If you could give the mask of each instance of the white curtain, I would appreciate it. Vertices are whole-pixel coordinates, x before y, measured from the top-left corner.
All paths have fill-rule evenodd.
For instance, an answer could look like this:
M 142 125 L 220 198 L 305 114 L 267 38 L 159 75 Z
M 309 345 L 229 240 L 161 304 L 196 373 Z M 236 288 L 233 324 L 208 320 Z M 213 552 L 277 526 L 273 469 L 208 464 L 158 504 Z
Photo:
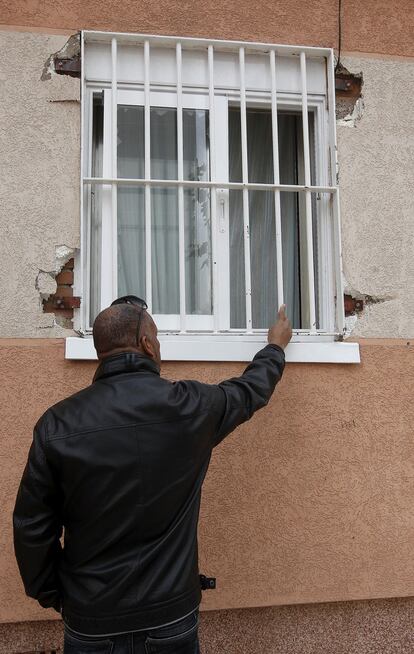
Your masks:
M 180 310 L 179 291 L 179 261 L 178 198 L 177 189 L 154 186 L 151 190 L 152 293 L 153 313 L 178 314 Z M 186 309 L 189 314 L 212 313 L 211 283 L 211 250 L 209 192 L 204 188 L 184 190 L 186 281 Z M 145 299 L 145 201 L 143 188 L 125 187 L 118 186 L 118 295 L 134 293 Z M 177 179 L 177 124 L 176 109 L 152 107 L 150 120 L 151 166 L 151 178 L 156 179 Z M 144 177 L 144 107 L 132 106 L 119 106 L 118 111 L 118 174 L 122 177 Z M 208 115 L 206 111 L 184 109 L 183 113 L 184 179 L 199 180 L 209 180 L 208 143 Z

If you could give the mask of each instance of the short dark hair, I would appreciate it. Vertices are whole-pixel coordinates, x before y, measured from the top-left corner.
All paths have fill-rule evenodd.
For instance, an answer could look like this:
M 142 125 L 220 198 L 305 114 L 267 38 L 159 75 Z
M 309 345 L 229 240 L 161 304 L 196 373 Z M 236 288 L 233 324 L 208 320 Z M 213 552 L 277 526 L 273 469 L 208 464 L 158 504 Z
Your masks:
M 93 325 L 93 337 L 95 348 L 98 354 L 115 349 L 126 347 L 137 346 L 136 335 L 137 320 L 141 311 L 139 307 L 129 304 L 119 304 L 107 308 L 98 314 Z

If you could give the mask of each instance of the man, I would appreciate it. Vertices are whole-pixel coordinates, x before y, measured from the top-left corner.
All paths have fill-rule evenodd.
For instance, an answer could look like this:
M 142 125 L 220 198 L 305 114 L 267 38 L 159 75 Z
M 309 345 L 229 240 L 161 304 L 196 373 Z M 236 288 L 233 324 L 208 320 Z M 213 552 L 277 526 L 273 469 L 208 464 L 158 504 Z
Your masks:
M 172 383 L 160 377 L 161 358 L 156 326 L 141 299 L 126 295 L 97 315 L 92 333 L 100 362 L 91 385 L 48 409 L 35 426 L 33 441 L 17 497 L 14 513 L 15 552 L 26 592 L 44 607 L 54 607 L 65 619 L 65 653 L 168 653 L 195 654 L 199 651 L 197 630 L 201 588 L 205 579 L 199 575 L 197 553 L 197 529 L 201 490 L 213 448 L 238 425 L 249 419 L 255 411 L 266 405 L 283 373 L 284 351 L 293 333 L 282 305 L 277 321 L 268 332 L 268 345 L 259 352 L 241 376 L 212 386 L 189 380 Z M 59 542 L 64 526 L 64 548 Z

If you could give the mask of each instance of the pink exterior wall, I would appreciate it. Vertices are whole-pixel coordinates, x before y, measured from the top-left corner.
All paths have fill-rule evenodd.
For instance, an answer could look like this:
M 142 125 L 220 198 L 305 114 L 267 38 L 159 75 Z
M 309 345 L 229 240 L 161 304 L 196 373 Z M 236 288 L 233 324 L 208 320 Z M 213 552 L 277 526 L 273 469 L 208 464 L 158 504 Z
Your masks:
M 338 0 L 279 0 L 259 3 L 248 0 L 206 0 L 202 3 L 179 0 L 143 0 L 139 2 L 124 2 L 120 0 L 92 0 L 86 3 L 81 0 L 70 0 L 72 2 L 27 0 L 23 3 L 11 3 L 6 0 L 0 0 L 0 23 L 6 25 L 64 29 L 75 31 L 81 29 L 134 32 L 228 39 L 334 47 L 338 46 Z M 412 0 L 346 0 L 343 4 L 343 50 L 414 56 L 414 5 Z
M 224 0 L 218 3 L 213 0 L 206 0 L 202 3 L 174 0 L 146 0 L 126 3 L 119 0 L 99 2 L 95 0 L 85 3 L 80 0 L 73 0 L 69 3 L 31 0 L 16 4 L 0 0 L 0 24 L 69 30 L 92 29 L 116 32 L 142 32 L 150 34 L 176 34 L 180 36 L 195 36 L 208 38 L 316 45 L 338 48 L 338 0 L 295 0 L 257 3 L 246 0 Z M 342 46 L 344 51 L 370 52 L 414 57 L 414 3 L 410 0 L 364 0 L 348 0 L 342 3 Z
M 414 371 L 414 348 L 409 342 L 394 340 L 361 341 L 361 366 L 290 364 L 269 406 L 233 434 L 215 451 L 204 489 L 200 530 L 201 568 L 207 573 L 218 577 L 218 590 L 205 594 L 204 609 L 230 608 L 414 595 L 414 562 L 412 551 L 414 524 L 412 508 L 414 501 L 414 442 L 412 438 Z M 0 621 L 10 622 L 58 617 L 52 612 L 46 612 L 24 596 L 11 545 L 11 511 L 30 443 L 33 425 L 42 412 L 51 404 L 91 382 L 95 363 L 64 361 L 63 340 L 0 340 L 0 366 L 2 379 L 8 381 L 0 387 L 2 475 L 0 481 L 0 543 L 1 557 Z M 167 363 L 162 373 L 169 378 L 194 378 L 213 383 L 241 372 L 243 365 L 220 363 Z

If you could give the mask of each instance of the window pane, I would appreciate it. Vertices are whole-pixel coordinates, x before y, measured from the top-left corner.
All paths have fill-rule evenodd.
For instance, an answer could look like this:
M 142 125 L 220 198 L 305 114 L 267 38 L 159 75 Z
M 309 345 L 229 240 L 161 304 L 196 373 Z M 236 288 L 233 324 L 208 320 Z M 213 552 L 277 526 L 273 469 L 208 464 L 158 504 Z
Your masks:
M 185 257 L 186 279 L 186 313 L 191 314 L 212 314 L 212 268 L 211 245 L 210 200 L 210 190 L 201 188 L 191 189 L 184 189 L 185 217 Z
M 275 227 L 274 196 L 273 192 L 254 191 L 249 193 L 250 233 L 251 283 L 252 291 L 252 328 L 269 328 L 274 322 L 278 310 L 277 291 L 276 248 Z
M 283 255 L 283 279 L 284 297 L 287 308 L 287 314 L 292 324 L 292 327 L 298 329 L 302 328 L 302 297 L 300 280 L 301 278 L 301 263 L 299 246 L 300 242 L 299 203 L 299 193 L 280 193 L 281 211 L 281 223 Z
M 273 321 L 278 307 L 277 286 L 275 221 L 274 192 L 249 191 L 249 200 L 251 285 L 252 289 L 252 328 L 268 328 Z M 282 244 L 283 256 L 284 297 L 288 313 L 294 328 L 309 328 L 309 304 L 307 270 L 306 233 L 306 219 L 303 193 L 281 193 Z M 245 269 L 244 260 L 242 191 L 230 191 L 229 237 L 230 241 L 230 328 L 246 328 L 245 305 Z M 247 146 L 249 183 L 274 183 L 271 109 L 247 108 Z M 278 112 L 278 125 L 280 184 L 303 184 L 303 156 L 301 115 L 294 113 Z M 229 180 L 236 182 L 242 181 L 242 164 L 240 108 L 234 107 L 229 110 Z M 317 231 L 315 202 L 313 198 L 313 215 L 315 271 L 315 286 L 317 289 Z M 311 167 L 315 167 L 313 140 L 313 115 L 310 113 Z
M 178 203 L 177 190 L 169 188 L 152 188 L 151 193 L 152 221 L 152 291 L 153 313 L 180 314 L 179 289 L 179 248 L 178 225 Z
M 144 188 L 120 186 L 117 193 L 118 207 L 118 219 L 117 223 L 118 231 L 118 296 L 134 294 L 145 299 L 146 288 L 145 273 L 145 225 Z
M 280 196 L 281 208 L 284 296 L 287 307 L 287 313 L 294 329 L 302 328 L 302 298 L 300 281 L 301 277 L 301 266 L 299 245 L 300 241 L 299 206 L 299 193 L 288 193 L 282 192 Z M 292 113 L 279 113 L 278 118 L 279 161 L 280 171 L 280 184 L 298 185 L 298 135 L 301 128 L 301 117 Z
M 195 109 L 183 109 L 183 169 L 184 179 L 197 181 L 210 179 L 209 170 L 209 152 L 208 131 L 209 127 L 208 120 L 208 111 Z
M 241 190 L 230 190 L 229 195 L 229 242 L 230 252 L 230 327 L 237 329 L 244 329 L 246 325 L 245 294 L 245 275 L 244 252 L 244 240 L 243 235 L 244 231 L 243 218 L 243 199 Z
M 284 193 L 281 196 L 284 290 L 287 306 L 287 312 L 294 328 L 310 329 L 308 271 L 308 257 L 306 233 L 306 199 L 304 193 Z M 279 114 L 279 144 L 280 174 L 281 184 L 305 184 L 303 151 L 302 116 L 294 113 Z M 319 327 L 318 294 L 318 253 L 316 201 L 312 193 L 312 226 L 313 234 L 316 322 Z M 311 183 L 315 184 L 314 114 L 309 111 L 310 160 L 311 166 Z
M 229 190 L 229 231 L 230 263 L 230 328 L 246 328 L 245 293 L 245 276 L 243 226 L 243 198 L 241 190 Z M 229 112 L 229 182 L 242 182 L 241 135 L 240 110 L 232 107 Z
M 101 231 L 102 217 L 102 186 L 98 184 L 92 186 L 90 191 L 91 195 L 91 215 L 90 238 L 90 295 L 89 312 L 90 310 L 89 326 L 92 326 L 94 319 L 100 311 L 101 279 L 101 244 L 102 235 Z M 93 96 L 93 117 L 92 140 L 92 153 L 91 170 L 92 176 L 101 177 L 103 168 L 103 118 L 104 114 L 103 107 L 102 96 L 100 93 Z
M 176 109 L 170 108 L 151 107 L 150 114 L 150 132 L 151 154 L 151 175 L 152 179 L 177 179 L 177 122 Z
M 118 171 L 118 176 L 128 178 L 144 178 L 144 111 L 143 107 L 139 106 L 119 105 L 117 115 L 117 129 L 118 139 L 117 143 Z
M 193 189 L 186 188 L 184 192 L 185 212 L 185 256 L 186 278 L 186 313 L 191 314 L 212 314 L 212 279 L 210 204 L 210 193 L 208 189 L 199 188 Z M 183 109 L 183 163 L 184 179 L 198 181 L 209 180 L 208 110 Z
M 250 246 L 252 301 L 252 328 L 268 328 L 274 321 L 277 310 L 277 283 L 274 196 L 274 192 L 250 191 L 249 196 Z M 248 155 L 249 183 L 273 183 L 274 178 L 273 167 L 272 124 L 271 112 L 267 110 L 248 110 L 247 115 Z

